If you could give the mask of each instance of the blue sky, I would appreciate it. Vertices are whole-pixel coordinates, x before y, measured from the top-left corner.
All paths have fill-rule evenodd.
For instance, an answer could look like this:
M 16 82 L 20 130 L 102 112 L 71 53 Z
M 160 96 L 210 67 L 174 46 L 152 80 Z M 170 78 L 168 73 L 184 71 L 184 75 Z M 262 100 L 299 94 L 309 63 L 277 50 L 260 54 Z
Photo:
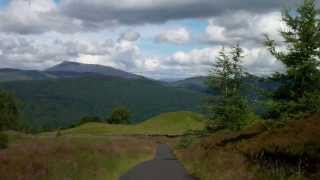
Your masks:
M 0 6 L 1 8 L 7 5 L 9 1 L 10 0 L 0 0 Z
M 215 62 L 216 56 L 222 46 L 229 47 L 236 43 L 240 43 L 244 50 L 245 56 L 243 63 L 250 73 L 261 75 L 267 75 L 283 69 L 282 65 L 273 58 L 262 45 L 263 34 L 267 33 L 277 41 L 281 41 L 278 31 L 284 26 L 281 22 L 281 8 L 295 5 L 302 0 L 293 0 L 289 2 L 285 0 L 219 0 L 215 1 L 209 0 L 160 0 L 156 1 L 148 0 L 110 0 L 106 1 L 94 0 L 0 0 L 0 59 L 1 57 L 0 68 L 7 67 L 25 69 L 44 69 L 64 61 L 73 61 L 111 66 L 131 72 L 135 72 L 153 78 L 180 78 L 207 74 L 211 64 Z

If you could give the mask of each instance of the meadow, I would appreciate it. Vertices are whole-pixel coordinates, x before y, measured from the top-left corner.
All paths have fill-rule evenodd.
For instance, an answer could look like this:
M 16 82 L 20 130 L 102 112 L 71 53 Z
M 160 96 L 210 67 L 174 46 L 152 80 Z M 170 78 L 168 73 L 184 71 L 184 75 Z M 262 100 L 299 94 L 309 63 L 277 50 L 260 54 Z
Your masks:
M 153 141 L 146 139 L 125 137 L 127 138 L 110 138 L 86 135 L 74 137 L 65 136 L 63 137 L 40 137 L 20 134 L 19 136 L 12 137 L 8 148 L 4 150 L 0 151 L 0 172 L 2 180 L 13 180 L 17 179 L 22 180 L 55 180 L 59 179 L 72 180 L 85 180 L 90 179 L 97 180 L 101 179 L 116 180 L 122 174 L 140 162 L 151 159 L 154 153 L 155 145 Z
M 155 149 L 157 144 L 172 141 L 163 137 L 152 137 L 148 135 L 180 135 L 187 131 L 194 130 L 201 130 L 204 126 L 204 122 L 202 116 L 198 114 L 190 112 L 173 112 L 162 114 L 140 124 L 134 125 L 110 125 L 102 123 L 88 123 L 75 128 L 66 130 L 32 135 L 9 131 L 5 133 L 9 136 L 9 146 L 7 149 L 0 151 L 0 168 L 1 180 L 55 180 L 59 179 L 70 180 L 101 180 L 99 179 L 116 180 L 125 172 L 137 164 L 153 158 Z M 147 136 L 133 136 L 135 135 L 145 135 Z
M 77 135 L 81 134 L 102 135 L 112 135 L 110 136 L 119 135 L 177 135 L 181 135 L 189 131 L 193 131 L 202 130 L 205 126 L 205 122 L 203 116 L 197 113 L 190 112 L 184 111 L 177 112 L 165 113 L 161 114 L 139 124 L 131 125 L 121 125 L 101 123 L 88 123 L 74 128 L 61 131 L 62 135 Z M 43 133 L 49 135 L 54 133 Z

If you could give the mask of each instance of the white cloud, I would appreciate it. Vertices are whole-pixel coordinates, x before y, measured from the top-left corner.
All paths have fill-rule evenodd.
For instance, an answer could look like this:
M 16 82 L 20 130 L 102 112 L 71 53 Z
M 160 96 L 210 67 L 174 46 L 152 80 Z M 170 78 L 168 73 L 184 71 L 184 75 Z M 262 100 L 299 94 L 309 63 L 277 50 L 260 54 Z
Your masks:
M 277 40 L 282 40 L 277 31 L 284 25 L 279 22 L 281 15 L 277 10 L 269 10 L 277 5 L 271 5 L 267 1 L 260 2 L 264 5 L 270 5 L 264 12 L 262 5 L 255 3 L 250 7 L 245 7 L 234 1 L 218 2 L 210 0 L 178 0 L 161 0 L 156 2 L 149 0 L 129 0 L 111 1 L 94 0 L 90 1 L 84 0 L 64 0 L 59 6 L 51 0 L 32 0 L 30 5 L 26 0 L 12 0 L 8 7 L 0 10 L 0 67 L 24 68 L 29 69 L 43 69 L 62 61 L 67 60 L 85 63 L 108 65 L 128 71 L 141 73 L 153 77 L 183 77 L 197 75 L 206 75 L 209 69 L 222 45 L 229 45 L 239 42 L 246 52 L 246 56 L 244 64 L 248 71 L 257 74 L 267 74 L 283 68 L 262 46 L 263 38 L 262 34 L 267 33 Z M 210 17 L 202 42 L 210 43 L 212 47 L 200 47 L 189 50 L 179 51 L 165 57 L 161 53 L 152 55 L 150 54 L 157 51 L 156 43 L 151 45 L 155 48 L 147 57 L 144 53 L 148 54 L 143 48 L 155 38 L 157 42 L 165 43 L 178 44 L 185 48 L 184 44 L 197 45 L 193 40 L 193 34 L 181 23 L 173 25 L 172 21 L 166 24 L 156 24 L 171 20 L 191 18 L 196 17 Z M 200 7 L 215 4 L 220 8 L 219 12 L 212 12 L 211 6 L 198 13 L 197 8 L 185 8 L 191 6 Z M 223 10 L 227 5 L 236 11 L 229 11 Z M 119 37 L 115 37 L 116 31 L 124 32 Z M 137 46 L 139 38 L 143 42 L 141 47 Z M 253 6 L 259 6 L 261 11 L 257 12 Z M 169 10 L 164 14 L 163 9 Z
M 190 33 L 186 28 L 180 27 L 180 28 L 168 30 L 164 32 L 162 32 L 157 36 L 156 37 L 156 41 L 158 42 L 165 43 L 182 44 L 188 43 L 191 39 L 191 37 Z
M 169 57 L 165 58 L 162 62 L 161 66 L 164 70 L 162 71 L 169 70 L 167 72 L 173 71 L 181 76 L 184 76 L 207 75 L 210 69 L 215 62 L 221 48 L 220 46 L 214 46 L 210 48 L 194 49 L 190 51 L 184 52 L 178 52 Z M 265 76 L 265 75 L 269 75 L 275 72 L 280 72 L 284 70 L 284 66 L 280 62 L 275 59 L 270 54 L 264 47 L 244 48 L 244 54 L 243 65 L 246 71 L 253 74 Z M 227 52 L 230 49 L 226 47 Z
M 133 42 L 138 40 L 140 38 L 140 34 L 137 32 L 132 31 L 128 31 L 126 32 L 121 34 L 118 40 L 119 41 L 129 41 Z
M 215 25 L 212 21 L 213 20 L 209 20 L 209 25 L 206 30 L 207 35 L 209 39 L 209 41 L 218 42 L 223 42 L 227 41 L 226 35 L 225 33 L 226 29 L 224 27 Z
M 278 32 L 286 26 L 281 22 L 281 13 L 277 11 L 264 14 L 255 14 L 243 11 L 242 11 L 222 16 L 212 18 L 209 20 L 209 24 L 206 30 L 205 40 L 210 42 L 217 43 L 222 43 L 233 44 L 237 42 L 249 44 L 253 46 L 261 46 L 264 39 L 264 34 L 268 34 L 277 39 L 277 40 L 281 40 L 281 36 Z

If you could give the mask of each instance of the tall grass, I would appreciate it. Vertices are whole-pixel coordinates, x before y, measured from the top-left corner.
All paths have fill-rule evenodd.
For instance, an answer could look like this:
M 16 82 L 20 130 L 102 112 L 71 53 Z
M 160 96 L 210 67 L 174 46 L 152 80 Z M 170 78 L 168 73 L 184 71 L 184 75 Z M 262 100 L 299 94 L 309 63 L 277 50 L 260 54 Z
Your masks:
M 26 142 L 13 144 L 7 149 L 0 152 L 0 170 L 1 180 L 58 180 L 62 179 L 79 180 L 101 180 L 99 179 L 115 180 L 123 173 L 138 163 L 152 158 L 154 149 L 154 145 L 151 141 L 140 139 L 129 138 L 112 140 L 104 138 L 84 136 L 82 137 L 36 138 Z
M 209 137 L 202 139 L 200 143 L 191 146 L 183 149 L 176 149 L 176 153 L 179 159 L 181 159 L 188 170 L 195 176 L 203 180 L 227 180 L 231 179 L 242 180 L 248 180 L 252 179 L 263 180 L 320 180 L 320 115 L 314 115 L 298 121 L 290 121 L 284 126 L 279 127 L 266 123 L 260 123 L 238 132 L 221 131 L 213 134 Z

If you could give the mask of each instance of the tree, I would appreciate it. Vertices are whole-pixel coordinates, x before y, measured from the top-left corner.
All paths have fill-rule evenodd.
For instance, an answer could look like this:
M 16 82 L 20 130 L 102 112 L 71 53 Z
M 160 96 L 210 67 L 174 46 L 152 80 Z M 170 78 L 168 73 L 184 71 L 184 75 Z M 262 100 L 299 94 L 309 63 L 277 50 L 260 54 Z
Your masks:
M 13 96 L 7 92 L 1 91 L 0 92 L 0 149 L 5 148 L 6 148 L 8 143 L 8 139 L 7 135 L 1 132 L 1 131 L 11 129 L 16 129 L 18 124 L 17 125 L 18 119 L 18 109 L 16 105 L 16 102 Z
M 234 46 L 231 51 L 228 55 L 223 47 L 219 54 L 216 60 L 216 62 L 213 66 L 211 71 L 207 82 L 209 89 L 217 95 L 209 97 L 207 103 L 206 107 L 206 111 L 209 117 L 208 130 L 216 130 L 222 128 L 226 128 L 234 130 L 237 130 L 244 126 L 245 126 L 246 117 L 248 113 L 248 108 L 246 100 L 241 94 L 241 90 L 244 83 L 244 79 L 245 73 L 241 64 L 242 63 L 241 59 L 243 58 L 242 53 L 243 52 L 239 45 Z
M 0 130 L 16 129 L 18 125 L 19 112 L 17 106 L 14 96 L 9 93 L 2 91 L 0 91 L 0 115 L 1 113 L 0 120 Z
M 308 113 L 318 112 L 320 109 L 320 74 L 319 70 L 320 60 L 320 29 L 319 10 L 316 9 L 314 0 L 305 0 L 303 4 L 295 12 L 286 10 L 283 15 L 282 20 L 286 23 L 287 27 L 286 29 L 281 31 L 286 50 L 280 52 L 277 48 L 276 42 L 267 36 L 265 44 L 268 48 L 272 55 L 286 66 L 286 71 L 283 73 L 277 73 L 272 77 L 282 83 L 281 85 L 272 96 L 271 109 L 267 116 L 274 118 L 288 117 L 290 118 L 299 116 Z
M 108 123 L 113 124 L 129 124 L 130 122 L 129 120 L 131 116 L 131 114 L 128 109 L 127 107 L 117 107 L 113 109 L 111 115 L 107 120 Z

